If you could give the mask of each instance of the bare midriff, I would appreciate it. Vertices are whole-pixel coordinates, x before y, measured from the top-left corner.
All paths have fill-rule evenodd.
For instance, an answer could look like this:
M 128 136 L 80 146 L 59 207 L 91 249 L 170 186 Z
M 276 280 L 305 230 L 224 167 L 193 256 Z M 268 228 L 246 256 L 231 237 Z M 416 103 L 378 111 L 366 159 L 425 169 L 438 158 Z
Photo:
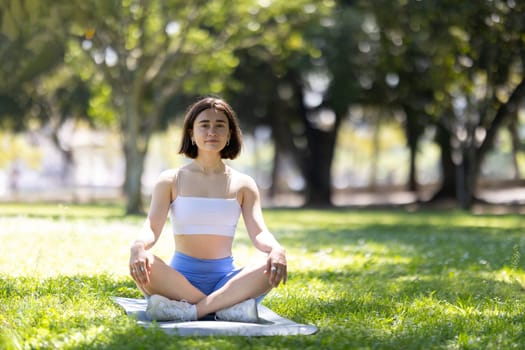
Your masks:
M 175 236 L 176 250 L 186 255 L 200 259 L 219 259 L 231 256 L 232 254 L 232 249 L 233 237 L 222 236 L 218 235 L 194 235 L 196 234 L 189 235 L 179 234 Z

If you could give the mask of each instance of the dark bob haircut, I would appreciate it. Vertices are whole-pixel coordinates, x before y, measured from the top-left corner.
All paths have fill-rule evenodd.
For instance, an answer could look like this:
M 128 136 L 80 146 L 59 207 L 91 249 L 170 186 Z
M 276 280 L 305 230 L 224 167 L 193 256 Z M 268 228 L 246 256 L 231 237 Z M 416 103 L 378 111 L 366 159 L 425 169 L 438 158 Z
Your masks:
M 224 113 L 228 120 L 230 134 L 230 138 L 228 143 L 220 152 L 222 159 L 234 159 L 240 154 L 242 146 L 242 135 L 237 117 L 231 106 L 225 101 L 219 98 L 213 97 L 206 97 L 199 100 L 190 106 L 187 111 L 184 120 L 182 134 L 182 139 L 179 151 L 179 154 L 183 154 L 188 157 L 194 159 L 198 156 L 198 149 L 196 145 L 192 144 L 191 136 L 195 120 L 199 114 L 205 110 L 210 109 Z

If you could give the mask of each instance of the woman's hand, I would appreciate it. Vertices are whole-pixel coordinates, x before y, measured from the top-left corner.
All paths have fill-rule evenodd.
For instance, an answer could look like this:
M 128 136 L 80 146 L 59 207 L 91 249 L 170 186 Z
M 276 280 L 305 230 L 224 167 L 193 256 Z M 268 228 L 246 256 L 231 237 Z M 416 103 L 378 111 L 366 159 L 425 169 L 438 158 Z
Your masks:
M 151 271 L 151 265 L 154 259 L 153 254 L 145 249 L 144 244 L 142 242 L 133 244 L 131 248 L 129 266 L 130 270 L 130 274 L 135 281 L 139 286 L 143 286 L 149 284 L 149 275 Z
M 267 266 L 264 274 L 269 274 L 269 284 L 274 287 L 278 287 L 280 283 L 286 284 L 287 278 L 287 270 L 286 251 L 281 247 L 273 248 L 268 255 L 267 260 Z

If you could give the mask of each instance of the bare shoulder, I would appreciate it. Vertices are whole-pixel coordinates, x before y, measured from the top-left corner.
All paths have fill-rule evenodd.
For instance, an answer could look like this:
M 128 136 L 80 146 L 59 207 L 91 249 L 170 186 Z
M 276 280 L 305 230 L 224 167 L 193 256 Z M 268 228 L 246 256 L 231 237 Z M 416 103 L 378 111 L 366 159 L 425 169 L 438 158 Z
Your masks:
M 175 169 L 168 169 L 161 172 L 158 177 L 153 191 L 153 196 L 156 198 L 163 198 L 167 201 L 171 202 L 176 196 L 177 191 L 176 186 L 177 182 L 176 180 L 178 175 L 179 169 L 177 168 Z
M 174 182 L 174 181 L 177 177 L 179 169 L 175 168 L 176 169 L 168 169 L 161 172 L 157 180 L 157 183 L 163 183 L 170 184 Z
M 239 171 L 230 168 L 230 173 L 232 177 L 232 181 L 240 194 L 241 194 L 244 200 L 250 198 L 254 199 L 259 197 L 259 190 L 256 181 L 249 175 Z

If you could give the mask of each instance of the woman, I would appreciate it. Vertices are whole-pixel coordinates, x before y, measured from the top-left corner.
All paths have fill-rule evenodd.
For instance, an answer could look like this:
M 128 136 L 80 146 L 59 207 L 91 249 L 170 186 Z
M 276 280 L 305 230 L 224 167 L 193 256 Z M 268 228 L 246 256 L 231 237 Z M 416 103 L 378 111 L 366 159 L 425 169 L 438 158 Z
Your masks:
M 252 178 L 227 166 L 222 159 L 234 159 L 241 151 L 242 139 L 238 121 L 232 108 L 223 100 L 207 96 L 189 107 L 184 120 L 182 140 L 179 152 L 192 159 L 190 163 L 177 169 L 165 171 L 161 174 L 154 188 L 149 213 L 139 237 L 132 243 L 129 266 L 131 275 L 140 289 L 148 298 L 147 315 L 154 320 L 197 320 L 214 313 L 217 319 L 229 321 L 257 322 L 257 304 L 269 290 L 287 281 L 287 266 L 285 250 L 268 230 L 264 222 L 258 189 Z M 257 249 L 267 254 L 266 259 L 239 270 L 233 266 L 232 247 L 237 223 L 241 213 L 251 240 Z M 170 210 L 176 249 L 169 265 L 151 253 L 151 249 L 158 239 Z

